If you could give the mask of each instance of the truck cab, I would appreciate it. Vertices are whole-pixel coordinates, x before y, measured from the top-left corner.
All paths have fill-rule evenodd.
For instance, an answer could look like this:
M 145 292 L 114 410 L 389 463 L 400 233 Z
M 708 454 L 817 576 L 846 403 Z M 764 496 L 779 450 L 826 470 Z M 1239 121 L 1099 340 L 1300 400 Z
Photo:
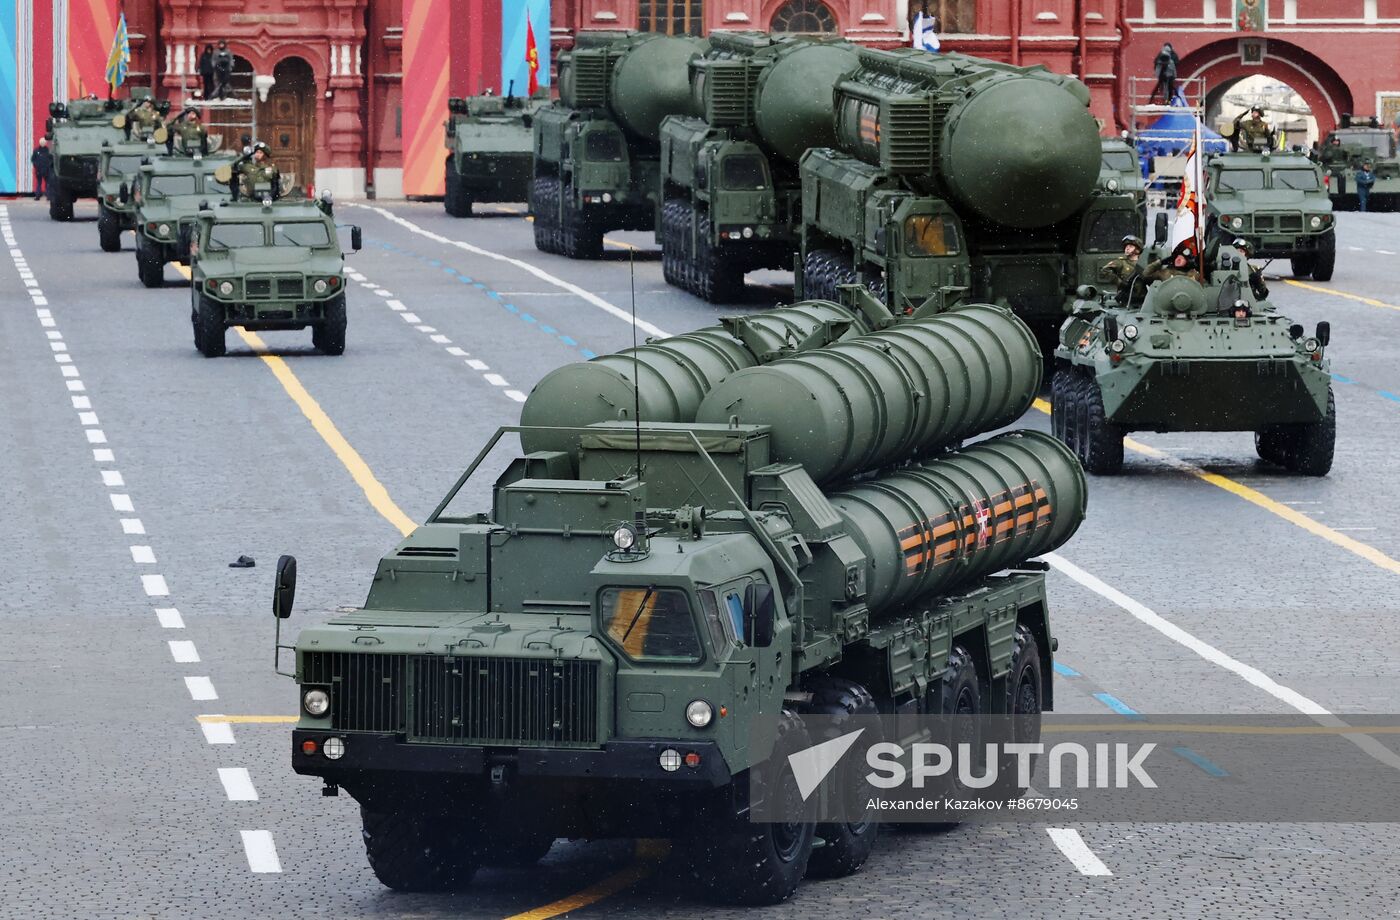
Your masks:
M 112 252 L 121 250 L 121 232 L 135 228 L 135 204 L 131 196 L 131 189 L 143 162 L 159 155 L 163 149 L 156 146 L 153 138 L 146 142 L 103 143 L 99 163 L 99 181 L 98 198 L 99 206 L 98 229 L 102 251 Z
M 1334 216 L 1321 169 L 1305 155 L 1281 152 L 1275 153 L 1232 152 L 1215 156 L 1206 163 L 1206 210 L 1205 227 L 1208 243 L 1245 238 L 1257 258 L 1290 258 L 1293 275 L 1323 281 L 1332 279 L 1336 250 Z

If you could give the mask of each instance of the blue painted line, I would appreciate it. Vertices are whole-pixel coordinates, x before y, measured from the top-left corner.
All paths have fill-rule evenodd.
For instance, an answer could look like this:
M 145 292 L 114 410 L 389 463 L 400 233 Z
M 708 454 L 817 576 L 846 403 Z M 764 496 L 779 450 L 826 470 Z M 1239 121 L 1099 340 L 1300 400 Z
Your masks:
M 486 294 L 494 299 L 501 300 L 501 296 L 497 291 L 487 289 Z
M 441 267 L 442 263 L 438 260 L 433 259 L 429 259 L 428 264 L 433 267 Z
M 449 267 L 443 267 L 442 270 L 445 274 L 453 275 L 457 274 L 453 268 Z
M 586 349 L 579 349 L 580 352 L 586 359 L 591 360 L 597 357 L 596 353 L 590 350 Z
M 560 335 L 559 338 L 562 343 L 570 347 L 574 347 L 578 345 L 577 341 L 567 336 Z
M 465 283 L 474 283 L 474 279 L 470 277 L 463 274 L 460 279 Z
M 533 324 L 537 323 L 537 319 L 531 315 L 526 313 L 522 313 L 518 316 L 525 322 Z
M 1196 766 L 1208 775 L 1218 778 L 1228 777 L 1230 773 L 1207 758 L 1187 747 L 1181 746 L 1175 746 L 1172 751 L 1184 759 Z
M 556 330 L 552 327 L 544 324 L 540 324 L 540 329 L 547 334 L 554 335 L 558 334 Z
M 1385 390 L 1378 390 L 1377 392 L 1381 397 L 1394 402 L 1400 402 L 1400 396 Z
M 510 312 L 518 314 L 520 310 L 515 305 L 511 304 L 502 304 L 503 307 Z
M 1056 673 L 1066 677 L 1078 677 L 1082 676 L 1079 672 L 1057 660 L 1051 664 Z
M 1331 373 L 1331 378 L 1340 384 L 1350 385 L 1356 382 L 1352 379 L 1336 373 Z
M 1141 720 L 1145 717 L 1114 696 L 1106 692 L 1097 692 L 1092 695 L 1113 711 L 1130 719 Z
M 487 290 L 485 285 L 479 282 L 473 282 L 473 285 L 479 289 Z

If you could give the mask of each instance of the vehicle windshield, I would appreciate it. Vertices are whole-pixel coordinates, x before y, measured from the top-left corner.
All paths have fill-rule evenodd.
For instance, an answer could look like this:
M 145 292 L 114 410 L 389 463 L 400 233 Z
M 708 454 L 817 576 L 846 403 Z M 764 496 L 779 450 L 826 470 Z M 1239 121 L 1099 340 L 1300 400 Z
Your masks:
M 122 176 L 136 172 L 139 168 L 142 157 L 138 155 L 130 156 L 113 156 L 108 159 L 105 175 L 110 176 Z
M 1343 143 L 1369 147 L 1381 157 L 1389 157 L 1391 153 L 1391 136 L 1385 131 L 1372 131 L 1368 132 L 1342 135 Z
M 701 660 L 701 648 L 687 594 L 679 589 L 650 587 L 609 587 L 600 594 L 600 607 L 603 624 L 608 636 L 633 660 L 690 663 Z
M 957 225 L 949 215 L 913 215 L 905 219 L 904 230 L 904 247 L 907 254 L 914 257 L 956 255 L 959 251 Z
M 1310 169 L 1281 169 L 1273 171 L 1271 178 L 1271 184 L 1274 189 L 1315 190 L 1320 188 L 1316 173 Z
M 291 223 L 278 223 L 273 225 L 273 241 L 275 246 L 288 246 L 319 247 L 329 245 L 330 238 L 325 224 L 319 221 L 304 221 Z
M 623 149 L 621 136 L 611 131 L 605 130 L 595 130 L 588 133 L 585 137 L 585 150 L 586 158 L 591 161 L 608 161 L 619 162 L 623 160 Z
M 1084 234 L 1084 248 L 1092 252 L 1117 252 L 1123 248 L 1123 237 L 1130 235 L 1141 235 L 1142 230 L 1138 223 L 1140 219 L 1137 210 L 1121 209 L 1100 211 L 1091 213 Z
M 1262 169 L 1229 169 L 1220 171 L 1219 178 L 1219 190 L 1226 191 L 1260 190 L 1265 188 L 1265 178 Z
M 726 156 L 722 162 L 721 179 L 722 187 L 728 190 L 761 190 L 767 187 L 766 177 L 762 159 L 758 155 L 746 154 Z
M 152 176 L 149 186 L 149 196 L 156 197 L 197 194 L 197 178 L 191 174 L 185 175 L 168 175 Z
M 217 223 L 211 228 L 207 248 L 211 250 L 221 250 L 239 248 L 255 247 L 264 245 L 264 228 L 262 223 L 241 222 L 243 223 Z
M 1114 151 L 1103 153 L 1103 167 L 1111 171 L 1120 172 L 1133 172 L 1139 167 L 1135 157 L 1127 151 Z

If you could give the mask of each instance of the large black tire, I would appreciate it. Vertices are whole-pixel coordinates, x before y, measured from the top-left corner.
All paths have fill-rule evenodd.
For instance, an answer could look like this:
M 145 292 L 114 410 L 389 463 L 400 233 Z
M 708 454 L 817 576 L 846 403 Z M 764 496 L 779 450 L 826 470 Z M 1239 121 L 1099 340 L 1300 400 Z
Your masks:
M 1024 624 L 1017 624 L 1011 670 L 1006 677 L 1004 707 L 1003 711 L 1011 718 L 1011 740 L 1017 743 L 1034 744 L 1040 742 L 1042 714 L 1044 710 L 1044 677 L 1038 644 L 1032 631 Z M 1005 799 L 1019 798 L 1027 789 L 1018 782 L 1016 757 L 1006 757 L 999 766 L 997 790 Z M 1033 773 L 1035 757 L 1031 760 Z
M 380 883 L 395 891 L 414 892 L 443 892 L 460 890 L 468 886 L 480 864 L 475 849 L 451 823 L 423 814 L 408 811 L 378 812 L 362 806 L 362 832 L 369 864 Z
M 603 245 L 603 231 L 594 227 L 585 215 L 567 209 L 563 217 L 562 238 L 562 254 L 571 259 L 580 260 L 596 260 L 602 257 Z
M 445 184 L 444 207 L 447 215 L 459 218 L 471 217 L 473 200 L 463 187 L 461 178 L 454 166 L 452 154 L 447 156 L 445 168 Z
M 668 285 L 682 287 L 678 270 L 679 258 L 678 252 L 679 240 L 677 214 L 683 202 L 678 199 L 668 198 L 663 202 L 661 210 L 659 239 L 662 250 L 662 260 L 663 278 Z
M 1335 230 L 1323 235 L 1319 242 L 1319 247 L 1312 270 L 1312 276 L 1315 281 L 1330 282 L 1334 273 L 1336 254 L 1336 245 Z
M 51 176 L 48 182 L 48 193 L 49 213 L 51 220 L 63 222 L 72 221 L 74 214 L 74 198 L 64 187 L 61 181 Z
M 524 868 L 537 864 L 552 848 L 555 838 L 541 834 L 531 834 L 523 836 L 506 838 L 493 835 L 486 841 L 487 845 L 482 848 L 482 865 L 495 867 Z
M 537 249 L 542 252 L 558 254 L 559 250 L 556 224 L 558 180 L 547 176 L 535 176 L 531 184 L 529 207 L 533 220 L 534 241 Z
M 158 288 L 164 286 L 164 261 L 157 255 L 153 253 L 138 230 L 135 255 L 139 280 L 146 288 Z
M 1291 426 L 1285 448 L 1285 465 L 1290 471 L 1309 476 L 1323 476 L 1330 472 L 1334 460 L 1336 432 L 1336 411 L 1334 395 L 1329 385 L 1325 416 L 1321 421 Z
M 1309 277 L 1313 274 L 1316 264 L 1317 257 L 1315 253 L 1308 252 L 1295 255 L 1290 258 L 1290 266 L 1292 275 L 1297 278 L 1304 278 Z
M 862 819 L 854 822 L 825 822 L 817 825 L 816 834 L 822 844 L 813 850 L 807 871 L 809 877 L 836 878 L 851 875 L 863 866 L 872 852 L 879 835 L 880 823 L 875 811 L 866 811 Z M 852 731 L 856 717 L 878 716 L 879 711 L 870 692 L 860 684 L 840 678 L 824 676 L 815 680 L 806 688 L 812 695 L 802 712 L 821 717 L 823 731 L 814 734 L 813 743 L 821 743 Z M 869 798 L 862 763 L 854 758 L 845 758 L 838 767 L 837 786 L 848 799 L 847 808 Z M 863 744 L 874 743 L 884 739 L 870 735 L 871 725 L 878 731 L 878 723 L 862 719 L 867 731 L 861 740 Z
M 1076 374 L 1066 365 L 1055 370 L 1051 379 L 1051 418 L 1052 434 L 1073 450 L 1074 446 L 1070 441 L 1070 426 L 1068 422 L 1071 412 L 1069 404 Z
M 119 252 L 122 248 L 121 235 L 122 231 L 118 219 L 105 205 L 99 204 L 98 230 L 100 246 L 103 252 Z
M 345 295 L 341 294 L 325 303 L 325 317 L 322 323 L 312 326 L 312 337 L 313 345 L 324 354 L 336 356 L 343 354 L 346 342 L 347 318 Z
M 1115 475 L 1121 471 L 1124 459 L 1124 433 L 1121 428 L 1109 422 L 1106 417 L 1101 389 L 1096 381 L 1085 379 L 1080 391 L 1081 409 L 1084 424 L 1081 460 L 1086 471 L 1098 475 Z
M 226 329 L 224 323 L 224 308 L 220 303 L 200 294 L 194 320 L 196 347 L 203 356 L 210 358 L 223 356 L 226 352 Z
M 813 850 L 815 827 L 812 822 L 797 820 L 785 823 L 751 823 L 747 817 L 726 816 L 701 830 L 700 846 L 708 852 L 701 855 L 698 866 L 707 896 L 722 903 L 751 906 L 772 905 L 787 900 L 795 892 L 806 872 Z M 773 753 L 766 763 L 754 769 L 770 771 L 762 784 L 770 793 L 785 798 L 784 812 L 800 812 L 803 808 L 800 794 L 788 763 L 788 755 L 808 747 L 812 744 L 801 719 L 793 712 L 784 710 L 780 719 Z
M 740 299 L 743 289 L 743 273 L 737 266 L 729 265 L 710 241 L 713 225 L 707 212 L 701 216 L 698 223 L 697 232 L 699 250 L 694 259 L 696 284 L 693 293 L 710 303 L 730 303 Z

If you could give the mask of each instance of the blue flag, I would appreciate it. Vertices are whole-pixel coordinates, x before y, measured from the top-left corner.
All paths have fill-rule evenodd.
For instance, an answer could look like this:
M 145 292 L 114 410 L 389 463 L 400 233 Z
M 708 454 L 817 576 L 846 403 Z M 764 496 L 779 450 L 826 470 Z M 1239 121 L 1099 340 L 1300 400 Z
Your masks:
M 128 33 L 125 19 L 124 10 L 120 15 L 108 60 L 105 74 L 106 80 L 113 94 L 117 87 L 123 84 L 127 76 L 130 59 L 130 50 Z

